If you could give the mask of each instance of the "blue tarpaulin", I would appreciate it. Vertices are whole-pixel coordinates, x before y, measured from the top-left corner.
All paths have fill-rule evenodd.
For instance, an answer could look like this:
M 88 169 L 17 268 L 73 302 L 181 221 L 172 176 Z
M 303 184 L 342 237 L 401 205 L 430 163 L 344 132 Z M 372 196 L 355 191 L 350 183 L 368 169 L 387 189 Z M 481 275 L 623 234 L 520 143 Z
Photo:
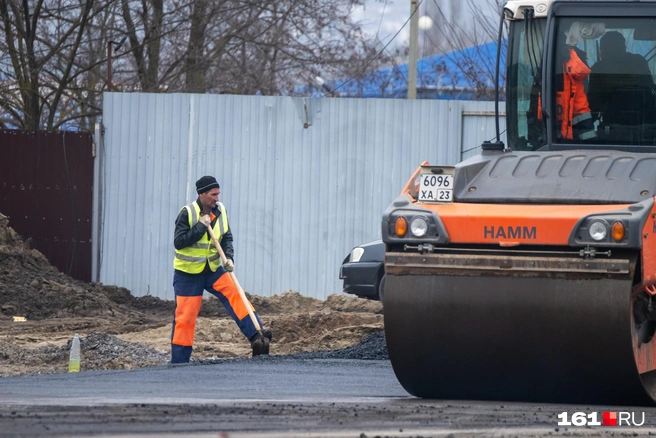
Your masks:
M 497 42 L 491 42 L 482 45 L 423 58 L 418 61 L 417 72 L 417 98 L 440 99 L 493 100 Z M 323 87 L 308 86 L 298 91 L 317 97 L 328 95 L 345 97 L 386 98 L 407 98 L 408 63 L 387 67 L 352 79 L 329 82 Z M 505 65 L 505 50 L 502 50 L 501 66 Z

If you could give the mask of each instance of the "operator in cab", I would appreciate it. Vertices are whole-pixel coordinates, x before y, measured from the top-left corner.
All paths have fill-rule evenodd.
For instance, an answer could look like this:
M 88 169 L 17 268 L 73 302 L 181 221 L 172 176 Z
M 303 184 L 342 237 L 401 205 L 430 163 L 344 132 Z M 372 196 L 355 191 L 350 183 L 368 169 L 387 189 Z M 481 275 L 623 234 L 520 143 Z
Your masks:
M 608 127 L 609 133 L 611 129 L 617 129 L 623 126 L 634 126 L 642 124 L 645 116 L 649 117 L 648 110 L 654 111 L 654 100 L 653 96 L 654 82 L 646 59 L 642 56 L 627 51 L 625 37 L 619 31 L 608 31 L 601 38 L 599 44 L 600 55 L 601 59 L 594 64 L 591 70 L 588 95 L 591 108 L 595 117 L 601 121 L 603 128 Z M 643 106 L 642 101 L 649 101 Z

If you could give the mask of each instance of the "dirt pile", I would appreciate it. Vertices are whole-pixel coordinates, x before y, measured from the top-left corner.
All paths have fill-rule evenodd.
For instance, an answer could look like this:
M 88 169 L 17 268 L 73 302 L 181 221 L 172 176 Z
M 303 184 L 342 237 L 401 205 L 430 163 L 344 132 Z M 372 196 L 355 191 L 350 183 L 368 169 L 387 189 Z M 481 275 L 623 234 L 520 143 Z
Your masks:
M 22 316 L 30 320 L 41 320 L 51 318 L 78 317 L 123 317 L 127 319 L 135 315 L 135 311 L 171 312 L 174 305 L 152 297 L 134 298 L 126 288 L 78 281 L 60 272 L 50 264 L 43 254 L 29 247 L 8 224 L 7 218 L 0 214 L 0 320 L 5 319 L 10 320 L 14 316 Z
M 7 218 L 0 214 L 0 376 L 23 374 L 65 372 L 68 365 L 68 353 L 73 335 L 78 332 L 81 336 L 82 370 L 105 369 L 123 369 L 164 364 L 169 360 L 171 323 L 174 304 L 151 296 L 134 298 L 126 288 L 77 281 L 55 269 L 40 252 L 32 249 L 8 225 Z M 341 295 L 331 295 L 324 301 L 303 296 L 297 292 L 289 291 L 269 297 L 247 294 L 267 327 L 274 331 L 271 354 L 283 355 L 336 350 L 347 348 L 382 330 L 382 307 L 380 303 Z M 250 356 L 250 345 L 215 297 L 206 297 L 198 319 L 192 360 L 198 361 Z M 14 316 L 26 317 L 26 322 L 15 322 Z
M 8 226 L 8 218 L 0 213 L 0 246 L 15 246 L 17 245 L 22 246 L 22 241 L 18 235 L 13 229 Z

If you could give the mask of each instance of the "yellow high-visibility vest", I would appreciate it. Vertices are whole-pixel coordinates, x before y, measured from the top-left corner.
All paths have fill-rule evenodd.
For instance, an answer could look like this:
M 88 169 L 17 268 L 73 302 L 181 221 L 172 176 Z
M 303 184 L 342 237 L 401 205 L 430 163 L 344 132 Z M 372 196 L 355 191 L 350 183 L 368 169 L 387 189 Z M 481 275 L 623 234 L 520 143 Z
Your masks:
M 197 274 L 203 271 L 206 263 L 209 263 L 210 268 L 214 273 L 221 265 L 221 258 L 206 231 L 199 241 L 188 247 L 179 250 L 175 249 L 174 269 L 191 274 Z M 222 236 L 228 232 L 228 223 L 226 210 L 222 203 L 218 203 L 220 214 L 219 218 L 214 225 L 213 231 L 220 243 Z M 187 210 L 190 228 L 194 226 L 199 220 L 201 211 L 196 201 L 182 208 Z

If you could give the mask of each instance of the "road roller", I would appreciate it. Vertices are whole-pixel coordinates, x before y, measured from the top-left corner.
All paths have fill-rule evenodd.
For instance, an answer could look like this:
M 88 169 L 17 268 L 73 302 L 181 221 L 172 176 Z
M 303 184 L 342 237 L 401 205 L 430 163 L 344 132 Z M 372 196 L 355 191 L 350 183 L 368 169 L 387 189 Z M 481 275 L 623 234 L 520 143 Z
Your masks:
M 497 84 L 500 70 L 505 67 L 505 140 L 501 138 L 498 106 L 500 90 L 497 86 L 496 139 L 481 145 L 480 153 L 451 166 L 424 162 L 409 178 L 403 190 L 382 215 L 382 239 L 386 245 L 384 323 L 390 360 L 399 382 L 413 396 L 436 399 L 491 400 L 644 406 L 653 405 L 656 398 L 656 108 L 656 1 L 612 1 L 509 0 L 501 10 L 497 58 Z

